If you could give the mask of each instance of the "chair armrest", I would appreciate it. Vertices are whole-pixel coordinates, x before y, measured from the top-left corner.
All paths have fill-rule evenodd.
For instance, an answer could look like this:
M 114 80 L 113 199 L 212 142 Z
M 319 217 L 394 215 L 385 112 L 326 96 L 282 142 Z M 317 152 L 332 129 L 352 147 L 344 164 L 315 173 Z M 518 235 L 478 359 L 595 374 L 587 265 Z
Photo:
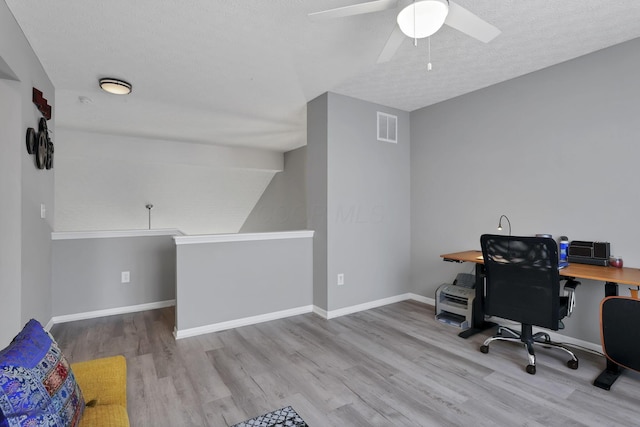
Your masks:
M 566 282 L 564 285 L 564 293 L 568 298 L 567 317 L 570 317 L 573 310 L 575 306 L 575 291 L 577 286 L 582 283 L 572 278 L 565 278 Z
M 71 368 L 82 392 L 85 402 L 96 400 L 97 405 L 118 405 L 122 406 L 126 409 L 127 398 L 126 395 L 126 359 L 122 356 L 114 356 L 112 357 L 104 358 L 71 364 Z

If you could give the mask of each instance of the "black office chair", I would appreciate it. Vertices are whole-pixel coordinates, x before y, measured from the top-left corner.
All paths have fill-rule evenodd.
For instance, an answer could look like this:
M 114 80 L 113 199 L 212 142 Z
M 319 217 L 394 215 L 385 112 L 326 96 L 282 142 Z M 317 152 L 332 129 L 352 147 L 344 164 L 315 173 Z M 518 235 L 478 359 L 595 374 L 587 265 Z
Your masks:
M 573 352 L 559 344 L 551 341 L 550 336 L 544 332 L 533 334 L 532 327 L 536 326 L 556 331 L 563 327 L 560 320 L 566 316 L 570 315 L 574 305 L 574 291 L 579 282 L 570 279 L 563 287 L 568 296 L 560 296 L 560 277 L 558 269 L 558 251 L 557 244 L 553 239 L 544 237 L 526 237 L 495 235 L 481 235 L 481 244 L 486 275 L 485 290 L 485 313 L 521 323 L 521 332 L 500 325 L 496 335 L 487 339 L 480 348 L 481 352 L 488 353 L 491 341 L 500 340 L 524 343 L 528 353 L 528 364 L 525 370 L 530 374 L 536 374 L 536 359 L 533 345 L 538 344 L 548 348 L 558 348 L 569 354 L 572 358 L 566 363 L 570 369 L 578 369 L 578 360 Z
M 636 326 L 640 321 L 640 300 L 623 296 L 609 296 L 602 300 L 600 307 L 600 320 L 602 347 L 607 360 L 606 370 L 595 380 L 594 385 L 609 390 L 612 384 L 625 368 L 640 372 L 640 330 Z

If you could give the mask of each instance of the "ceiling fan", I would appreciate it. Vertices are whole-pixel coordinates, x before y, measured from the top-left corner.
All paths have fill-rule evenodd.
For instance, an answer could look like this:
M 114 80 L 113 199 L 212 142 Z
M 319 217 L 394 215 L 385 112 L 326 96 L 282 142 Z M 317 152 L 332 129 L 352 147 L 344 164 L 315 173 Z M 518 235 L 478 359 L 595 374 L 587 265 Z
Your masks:
M 317 20 L 331 19 L 376 12 L 397 8 L 400 2 L 404 6 L 397 15 L 397 23 L 378 58 L 377 63 L 388 62 L 394 55 L 406 37 L 415 39 L 428 37 L 436 32 L 445 24 L 485 43 L 489 42 L 499 35 L 501 31 L 461 6 L 449 0 L 415 0 L 406 6 L 406 1 L 396 0 L 375 0 L 366 2 L 312 13 L 308 15 L 310 19 Z

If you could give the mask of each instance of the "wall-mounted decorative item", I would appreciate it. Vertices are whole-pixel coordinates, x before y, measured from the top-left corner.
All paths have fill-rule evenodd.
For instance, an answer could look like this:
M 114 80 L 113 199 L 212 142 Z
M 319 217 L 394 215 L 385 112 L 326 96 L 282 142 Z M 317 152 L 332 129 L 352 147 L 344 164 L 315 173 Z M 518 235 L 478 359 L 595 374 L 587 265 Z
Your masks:
M 48 142 L 47 149 L 46 161 L 45 166 L 48 170 L 53 168 L 53 159 L 54 147 L 53 143 L 49 138 Z
M 35 155 L 36 157 L 36 164 L 39 169 L 44 169 L 46 164 L 46 160 L 47 148 L 48 145 L 46 133 L 41 131 L 38 134 L 38 141 Z
M 49 169 L 53 168 L 53 161 L 54 145 L 49 136 L 47 122 L 51 117 L 52 109 L 48 102 L 43 96 L 42 92 L 33 87 L 33 102 L 37 107 L 43 116 L 39 120 L 37 133 L 34 128 L 28 128 L 26 134 L 26 147 L 29 154 L 35 155 L 35 164 L 38 169 Z
M 35 88 L 33 88 L 32 95 L 32 102 L 35 104 L 46 120 L 50 120 L 52 115 L 52 107 L 48 103 L 47 99 L 44 98 L 42 92 Z
M 26 142 L 27 152 L 30 154 L 34 154 L 35 152 L 37 135 L 34 128 L 28 128 L 27 131 L 26 138 Z

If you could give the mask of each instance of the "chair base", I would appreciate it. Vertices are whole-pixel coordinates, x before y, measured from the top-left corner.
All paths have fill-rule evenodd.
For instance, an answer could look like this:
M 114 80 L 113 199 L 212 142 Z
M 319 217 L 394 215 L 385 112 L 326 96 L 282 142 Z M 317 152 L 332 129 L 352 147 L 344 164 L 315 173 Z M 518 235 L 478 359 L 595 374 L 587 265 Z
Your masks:
M 497 334 L 485 340 L 479 351 L 483 353 L 489 353 L 489 343 L 497 340 L 520 343 L 524 345 L 528 352 L 528 360 L 529 364 L 526 367 L 526 371 L 530 374 L 536 374 L 536 358 L 534 350 L 534 345 L 540 345 L 546 348 L 554 348 L 562 350 L 571 356 L 571 359 L 567 362 L 567 366 L 572 369 L 577 369 L 579 363 L 577 358 L 573 352 L 562 345 L 552 341 L 549 335 L 543 331 L 532 335 L 532 325 L 522 325 L 522 333 L 507 327 L 499 326 Z

